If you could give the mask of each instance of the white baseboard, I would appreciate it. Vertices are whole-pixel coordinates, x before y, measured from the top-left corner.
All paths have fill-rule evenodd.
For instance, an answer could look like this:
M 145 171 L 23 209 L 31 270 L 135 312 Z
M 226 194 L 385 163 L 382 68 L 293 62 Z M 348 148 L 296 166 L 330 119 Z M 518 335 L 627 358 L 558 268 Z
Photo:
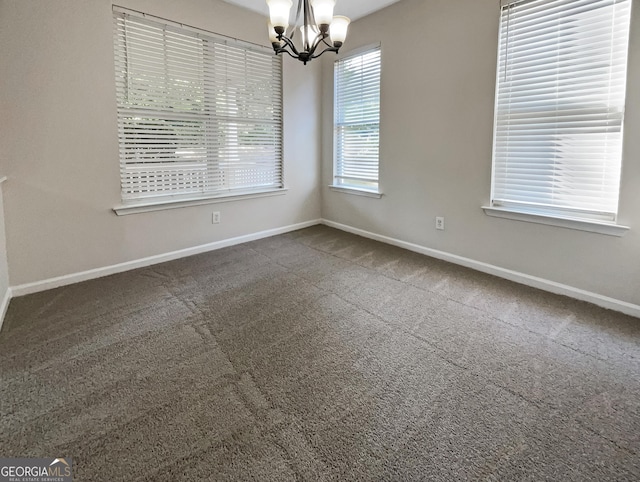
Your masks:
M 35 282 L 18 285 L 10 288 L 11 296 L 16 297 L 43 291 L 79 282 L 98 278 L 130 270 L 144 267 L 227 247 L 281 234 L 320 224 L 320 219 L 309 221 L 226 239 L 193 247 L 108 266 L 70 274 Z
M 602 307 L 640 318 L 640 305 L 630 303 L 556 282 L 518 272 L 482 262 L 445 252 L 429 248 L 397 239 L 367 231 L 347 225 L 323 219 L 322 224 L 338 229 L 409 250 L 466 267 L 525 285 L 540 289 L 551 293 L 563 295 L 576 299 L 589 302 Z
M 239 244 L 301 229 L 318 224 L 322 224 L 338 229 L 453 263 L 549 292 L 567 296 L 640 318 L 640 306 L 556 282 L 518 272 L 482 262 L 371 232 L 325 219 L 319 219 L 218 241 L 194 247 L 85 271 L 20 285 L 8 288 L 0 305 L 0 329 L 10 301 L 12 297 L 21 296 L 75 283 L 152 265 Z
M 9 286 L 6 291 L 0 304 L 0 329 L 1 331 L 4 320 L 10 301 L 12 297 L 12 290 Z

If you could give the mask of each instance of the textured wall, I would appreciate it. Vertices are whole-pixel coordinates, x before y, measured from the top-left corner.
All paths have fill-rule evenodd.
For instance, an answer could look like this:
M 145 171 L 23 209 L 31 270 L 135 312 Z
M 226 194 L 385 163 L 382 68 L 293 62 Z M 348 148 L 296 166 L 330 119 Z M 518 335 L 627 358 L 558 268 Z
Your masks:
M 619 222 L 632 228 L 623 238 L 542 225 L 487 217 L 480 207 L 489 203 L 490 193 L 493 117 L 499 10 L 496 0 L 405 0 L 353 23 L 348 38 L 349 49 L 381 41 L 382 49 L 381 124 L 381 187 L 385 197 L 380 200 L 332 192 L 326 187 L 331 181 L 333 83 L 331 59 L 323 60 L 323 216 L 329 220 L 535 276 L 640 305 L 640 156 L 640 92 L 636 87 L 640 82 L 640 11 L 633 9 L 624 148 L 624 161 L 619 214 Z M 446 231 L 435 231 L 434 216 L 446 216 Z
M 107 0 L 0 0 L 0 133 L 0 151 L 6 163 L 5 205 L 8 253 L 12 286 L 102 267 L 251 233 L 320 218 L 320 141 L 317 135 L 320 115 L 321 67 L 317 62 L 304 67 L 291 59 L 284 61 L 285 174 L 288 191 L 285 195 L 117 217 L 111 209 L 120 203 L 119 169 L 112 31 L 112 2 Z M 217 0 L 120 0 L 118 5 L 249 41 L 268 45 L 265 17 Z M 212 211 L 222 212 L 222 224 L 211 225 Z

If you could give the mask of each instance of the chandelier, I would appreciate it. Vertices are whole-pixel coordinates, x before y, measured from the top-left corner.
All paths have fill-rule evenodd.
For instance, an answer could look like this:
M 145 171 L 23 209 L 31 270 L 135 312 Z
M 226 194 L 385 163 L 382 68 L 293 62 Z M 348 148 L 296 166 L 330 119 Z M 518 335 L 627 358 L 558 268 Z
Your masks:
M 270 11 L 269 36 L 273 48 L 276 54 L 286 53 L 304 63 L 304 64 L 328 51 L 337 53 L 345 40 L 350 19 L 343 16 L 333 16 L 333 10 L 336 0 L 298 0 L 296 18 L 293 28 L 287 33 L 289 22 L 292 0 L 266 0 Z M 299 25 L 302 47 L 298 50 L 293 42 L 296 29 Z M 319 47 L 324 49 L 316 53 Z M 303 22 L 299 24 L 301 15 Z

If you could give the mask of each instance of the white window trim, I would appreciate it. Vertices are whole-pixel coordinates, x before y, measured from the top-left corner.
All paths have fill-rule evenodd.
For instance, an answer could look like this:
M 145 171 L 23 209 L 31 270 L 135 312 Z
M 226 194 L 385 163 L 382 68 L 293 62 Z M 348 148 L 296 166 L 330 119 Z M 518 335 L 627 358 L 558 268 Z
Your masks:
M 166 199 L 152 200 L 145 202 L 138 202 L 127 204 L 122 204 L 114 207 L 113 210 L 118 216 L 165 210 L 219 203 L 241 200 L 245 200 L 257 198 L 277 196 L 286 194 L 288 190 L 287 187 L 262 191 L 254 191 L 246 193 L 242 193 L 222 194 L 214 196 L 186 198 Z
M 384 194 L 379 190 L 373 190 L 359 189 L 354 187 L 350 187 L 332 184 L 328 186 L 332 191 L 361 196 L 365 197 L 376 198 L 381 198 Z
M 622 237 L 630 228 L 626 226 L 610 222 L 583 219 L 542 214 L 516 210 L 502 207 L 481 206 L 486 215 L 499 218 L 534 223 L 589 232 L 613 236 Z
M 379 140 L 378 151 L 378 185 L 377 189 L 369 189 L 335 184 L 336 176 L 336 163 L 337 149 L 334 133 L 333 138 L 332 183 L 328 187 L 333 191 L 348 194 L 380 199 L 384 194 L 381 188 L 380 173 L 380 147 L 381 143 Z M 374 49 L 379 49 L 382 56 L 382 49 L 381 42 L 370 43 L 347 51 L 340 52 L 334 62 L 342 60 L 346 58 L 363 54 Z M 382 64 L 380 67 L 380 98 L 382 95 Z M 334 113 L 332 132 L 335 128 L 335 100 L 334 101 L 333 107 Z M 378 127 L 379 130 L 378 135 L 380 136 L 382 121 L 381 115 Z M 334 91 L 333 94 L 335 98 L 335 81 L 333 87 Z

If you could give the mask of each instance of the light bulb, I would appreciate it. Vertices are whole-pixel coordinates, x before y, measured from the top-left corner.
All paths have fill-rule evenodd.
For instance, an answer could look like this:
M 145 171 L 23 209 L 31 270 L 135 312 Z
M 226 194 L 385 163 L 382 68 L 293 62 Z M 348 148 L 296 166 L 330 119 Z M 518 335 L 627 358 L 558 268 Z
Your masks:
M 303 44 L 303 48 L 307 51 L 307 47 L 310 47 L 318 34 L 315 27 L 310 25 L 306 28 L 303 26 L 300 27 L 300 31 L 302 36 Z
M 330 26 L 330 34 L 331 40 L 336 48 L 339 48 L 345 41 L 350 20 L 349 18 L 342 16 L 335 16 Z
M 270 13 L 270 20 L 276 32 L 283 33 L 289 25 L 289 12 L 292 5 L 292 0 L 266 0 Z
M 311 0 L 311 5 L 313 9 L 313 12 L 316 23 L 320 31 L 324 33 L 328 30 L 328 28 L 332 21 L 333 17 L 333 11 L 335 4 L 335 0 Z

